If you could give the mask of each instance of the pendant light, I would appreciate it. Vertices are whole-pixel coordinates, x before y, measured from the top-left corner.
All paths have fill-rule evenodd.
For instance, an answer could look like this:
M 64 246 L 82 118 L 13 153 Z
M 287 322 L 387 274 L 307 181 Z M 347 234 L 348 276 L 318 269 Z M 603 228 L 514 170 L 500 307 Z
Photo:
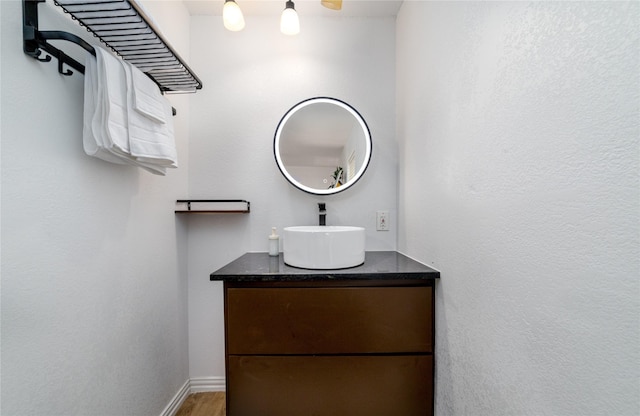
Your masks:
M 334 10 L 341 10 L 342 6 L 342 0 L 321 0 L 321 4 L 325 7 Z
M 243 15 L 241 10 L 235 1 L 236 0 L 226 0 L 223 7 L 223 20 L 225 28 L 231 31 L 240 31 L 245 27 L 245 23 Z
M 298 14 L 297 13 L 294 6 L 294 2 L 290 0 L 287 0 L 285 8 L 281 15 L 281 19 L 280 28 L 282 33 L 288 35 L 295 35 L 299 33 L 300 29 Z

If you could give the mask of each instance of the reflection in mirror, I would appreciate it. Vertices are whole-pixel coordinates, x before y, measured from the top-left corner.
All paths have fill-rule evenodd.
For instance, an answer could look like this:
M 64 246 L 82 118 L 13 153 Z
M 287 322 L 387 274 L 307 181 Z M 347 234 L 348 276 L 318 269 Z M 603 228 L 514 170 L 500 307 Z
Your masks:
M 300 102 L 289 110 L 284 116 L 277 127 L 274 140 L 274 153 L 278 167 L 289 182 L 303 191 L 320 195 L 340 192 L 350 187 L 362 176 L 370 161 L 372 146 L 370 132 L 364 119 L 355 109 L 346 103 L 337 99 L 325 97 L 317 97 Z

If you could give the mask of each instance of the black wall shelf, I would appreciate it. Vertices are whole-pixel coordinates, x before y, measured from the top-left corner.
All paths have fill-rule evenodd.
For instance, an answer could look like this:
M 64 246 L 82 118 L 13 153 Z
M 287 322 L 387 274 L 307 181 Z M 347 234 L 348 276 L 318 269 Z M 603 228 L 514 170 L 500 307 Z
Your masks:
M 249 201 L 243 200 L 176 200 L 176 206 L 175 213 L 250 213 L 250 205 Z
M 163 93 L 180 92 L 194 92 L 202 87 L 202 83 L 189 67 L 171 47 L 143 10 L 135 1 L 123 0 L 55 0 L 54 4 L 60 7 L 81 25 L 122 58 L 137 67 L 155 82 Z M 77 72 L 84 73 L 84 66 L 47 41 L 52 40 L 64 40 L 77 44 L 95 56 L 96 52 L 92 46 L 81 38 L 71 33 L 59 31 L 39 31 L 38 26 L 38 5 L 46 0 L 23 0 L 23 48 L 25 53 L 42 62 L 51 61 L 52 57 L 58 59 L 58 71 L 64 75 L 70 75 L 74 72 L 64 66 L 74 68 Z

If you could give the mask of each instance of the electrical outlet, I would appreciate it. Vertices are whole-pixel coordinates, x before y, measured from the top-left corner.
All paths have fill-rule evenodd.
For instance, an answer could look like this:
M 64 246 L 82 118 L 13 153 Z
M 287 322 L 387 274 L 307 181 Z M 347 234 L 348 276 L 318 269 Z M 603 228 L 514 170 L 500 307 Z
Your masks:
M 388 221 L 389 215 L 388 211 L 377 211 L 377 215 L 376 228 L 377 231 L 388 231 L 389 229 L 389 225 Z

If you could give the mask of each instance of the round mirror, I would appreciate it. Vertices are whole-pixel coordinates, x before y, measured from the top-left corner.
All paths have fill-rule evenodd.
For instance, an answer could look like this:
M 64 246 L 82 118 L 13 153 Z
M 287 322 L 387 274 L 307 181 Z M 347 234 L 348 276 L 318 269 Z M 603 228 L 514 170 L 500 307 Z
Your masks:
M 363 175 L 371 159 L 372 145 L 370 131 L 364 119 L 352 106 L 338 99 L 325 97 L 317 97 L 302 101 L 294 106 L 283 116 L 276 129 L 274 141 L 274 154 L 278 167 L 287 180 L 296 187 L 306 192 L 318 195 L 334 194 L 349 188 Z

